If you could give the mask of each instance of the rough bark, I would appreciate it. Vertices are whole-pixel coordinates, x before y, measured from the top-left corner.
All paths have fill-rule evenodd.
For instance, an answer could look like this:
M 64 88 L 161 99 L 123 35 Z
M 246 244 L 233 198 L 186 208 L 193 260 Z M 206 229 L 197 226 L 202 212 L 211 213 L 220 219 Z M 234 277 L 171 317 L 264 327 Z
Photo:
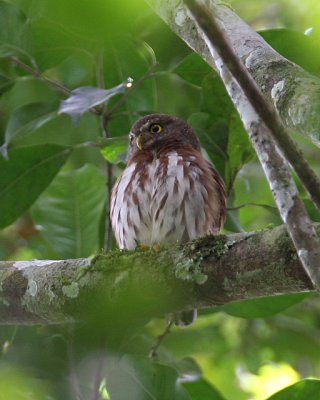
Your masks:
M 234 50 L 258 85 L 268 101 L 274 104 L 285 126 L 306 136 L 320 147 L 320 80 L 307 72 L 300 67 L 283 57 L 268 45 L 260 35 L 249 27 L 230 7 L 221 1 L 211 0 L 206 3 L 214 10 L 215 14 L 227 33 Z M 150 5 L 169 26 L 177 34 L 193 49 L 215 69 L 216 65 L 202 35 L 196 27 L 194 21 L 183 2 L 179 0 L 146 0 Z
M 314 291 L 313 287 L 298 258 L 284 227 L 280 227 L 261 232 L 201 238 L 183 246 L 170 246 L 158 252 L 154 250 L 143 251 L 115 251 L 92 259 L 2 262 L 0 264 L 1 301 L 0 308 L 0 324 L 11 324 L 59 323 L 90 318 L 95 314 L 102 319 L 106 316 L 110 321 L 126 314 L 130 318 L 148 318 L 183 309 L 214 307 L 236 300 L 281 294 Z

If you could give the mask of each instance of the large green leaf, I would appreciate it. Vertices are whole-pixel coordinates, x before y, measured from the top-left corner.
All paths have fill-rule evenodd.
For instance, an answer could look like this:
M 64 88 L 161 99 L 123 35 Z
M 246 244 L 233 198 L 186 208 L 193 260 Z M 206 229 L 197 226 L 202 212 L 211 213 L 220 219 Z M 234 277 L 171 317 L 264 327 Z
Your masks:
M 29 41 L 30 37 L 29 26 L 29 22 L 27 18 L 16 5 L 11 4 L 5 1 L 0 1 L 0 27 L 1 25 L 0 34 L 0 57 L 5 57 L 14 55 L 18 55 L 20 57 L 25 57 L 29 48 Z
M 105 204 L 106 193 L 105 178 L 97 168 L 88 164 L 80 169 L 66 173 L 60 173 L 47 190 L 38 200 L 34 206 L 32 214 L 35 222 L 43 228 L 42 233 L 45 238 L 51 245 L 59 257 L 64 258 L 70 258 L 90 256 L 93 252 L 98 250 L 99 236 L 99 220 Z
M 309 294 L 301 293 L 295 294 L 290 294 L 259 298 L 250 300 L 245 300 L 233 302 L 226 305 L 221 308 L 229 314 L 234 316 L 251 319 L 256 318 L 264 318 L 279 313 L 284 310 L 304 300 Z
M 48 102 L 44 103 L 40 102 L 38 103 L 33 103 L 25 105 L 21 107 L 14 111 L 9 120 L 5 132 L 5 144 L 7 145 L 14 139 L 20 136 L 24 135 L 29 134 L 36 130 L 57 116 L 58 102 Z
M 224 397 L 208 382 L 204 379 L 197 380 L 199 381 L 184 384 L 184 386 L 187 390 L 188 392 L 191 396 L 192 400 L 224 400 Z
M 228 154 L 228 162 L 227 185 L 229 189 L 232 185 L 238 173 L 245 164 L 249 162 L 255 157 L 255 153 L 248 136 L 239 117 L 235 112 L 230 116 L 229 127 Z
M 280 391 L 268 398 L 268 400 L 319 400 L 320 396 L 320 380 L 312 379 L 306 379 L 299 382 Z
M 9 150 L 7 160 L 0 156 L 0 202 L 1 206 L 0 221 L 0 229 L 12 223 L 30 207 L 41 193 L 50 183 L 70 154 L 71 149 L 62 146 L 50 144 L 52 145 L 44 145 L 24 147 Z
M 210 73 L 212 73 L 212 69 L 198 54 L 193 52 L 182 60 L 182 61 L 171 70 L 178 75 L 183 79 L 192 84 L 199 86 L 201 86 L 203 80 L 205 76 L 206 76 Z
M 124 356 L 115 368 L 107 377 L 107 390 L 113 400 L 144 400 L 192 400 L 178 380 L 178 374 L 173 368 L 156 363 L 147 358 L 128 356 Z
M 195 130 L 200 139 L 201 144 L 207 153 L 209 157 L 222 176 L 226 175 L 225 174 L 227 159 L 227 155 L 226 151 L 228 136 L 227 126 L 222 124 L 217 123 L 212 123 L 211 117 L 208 113 L 202 112 L 198 112 L 190 115 L 188 119 L 188 122 Z

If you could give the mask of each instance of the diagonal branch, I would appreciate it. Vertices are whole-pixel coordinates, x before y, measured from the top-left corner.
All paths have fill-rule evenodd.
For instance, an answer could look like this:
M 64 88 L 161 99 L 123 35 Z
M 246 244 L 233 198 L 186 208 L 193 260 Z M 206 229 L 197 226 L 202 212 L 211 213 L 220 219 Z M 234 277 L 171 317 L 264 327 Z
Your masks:
M 296 131 L 310 139 L 316 146 L 320 147 L 320 79 L 316 77 L 282 56 L 269 46 L 262 37 L 242 20 L 226 2 L 219 0 L 208 0 L 207 5 L 215 14 L 227 33 L 233 48 L 239 59 L 243 61 L 247 69 L 258 85 L 268 102 L 274 105 L 284 125 L 290 129 Z M 200 30 L 196 28 L 194 19 L 190 17 L 186 6 L 181 1 L 163 0 L 146 0 L 159 16 L 168 24 L 170 28 L 210 65 L 217 70 L 216 64 Z
M 320 180 L 311 168 L 305 159 L 302 153 L 290 137 L 289 133 L 282 123 L 275 109 L 267 102 L 258 86 L 235 53 L 226 35 L 208 9 L 200 5 L 199 1 L 191 0 L 185 0 L 200 27 L 203 31 L 208 39 L 207 43 L 209 48 L 213 48 L 218 54 L 224 64 L 229 70 L 238 83 L 253 107 L 256 113 L 268 127 L 271 135 L 276 142 L 283 153 L 294 169 L 303 184 L 309 193 L 313 201 L 320 210 Z M 215 56 L 217 68 L 221 70 L 220 61 Z
M 304 184 L 309 187 L 311 181 L 316 187 L 315 199 L 320 207 L 320 182 L 293 143 L 274 110 L 265 100 L 258 87 L 234 52 L 224 33 L 215 19 L 209 14 L 208 10 L 193 0 L 186 0 L 194 17 L 204 33 L 204 38 L 206 42 L 230 96 L 234 103 L 248 132 L 264 170 L 281 216 L 295 245 L 297 252 L 304 267 L 316 287 L 320 289 L 320 271 L 318 266 L 320 255 L 320 241 L 317 236 L 295 186 L 287 165 L 274 143 L 273 138 L 279 144 L 283 153 L 292 161 L 293 153 L 297 159 L 302 158 L 298 164 L 298 172 L 303 164 L 308 176 L 302 178 Z M 290 148 L 289 155 L 285 146 Z

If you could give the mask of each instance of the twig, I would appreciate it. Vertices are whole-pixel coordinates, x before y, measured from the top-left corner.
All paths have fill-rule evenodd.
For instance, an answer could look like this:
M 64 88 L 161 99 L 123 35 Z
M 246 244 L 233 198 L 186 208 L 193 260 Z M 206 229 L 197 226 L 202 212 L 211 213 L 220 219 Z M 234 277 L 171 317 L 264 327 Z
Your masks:
M 24 63 L 24 62 L 17 58 L 13 56 L 9 57 L 9 59 L 11 62 L 17 65 L 22 69 L 27 72 L 31 75 L 40 80 L 44 81 L 58 90 L 65 95 L 69 95 L 71 94 L 71 90 L 64 86 L 59 82 L 55 80 L 49 78 L 44 75 L 38 70 L 35 69 Z
M 104 250 L 107 251 L 111 249 L 112 243 L 112 230 L 111 221 L 109 217 L 110 209 L 110 204 L 112 188 L 113 170 L 113 165 L 107 161 L 106 161 L 107 187 L 107 206 L 105 226 L 104 246 Z M 104 104 L 99 108 L 100 114 L 102 134 L 104 138 L 110 138 L 109 125 L 109 114 L 106 108 L 106 104 Z M 96 71 L 98 87 L 103 89 L 105 88 L 104 71 L 103 56 L 102 52 L 98 55 L 97 62 L 97 71 Z
M 272 136 L 281 149 L 286 158 L 290 163 L 315 204 L 320 210 L 320 180 L 311 168 L 305 159 L 301 151 L 290 137 L 288 132 L 282 123 L 278 115 L 274 109 L 265 99 L 258 86 L 245 67 L 235 53 L 227 38 L 226 38 L 216 20 L 200 2 L 196 0 L 184 0 L 191 11 L 196 21 L 203 31 L 233 76 L 237 81 L 257 114 L 268 127 Z
M 45 82 L 66 96 L 70 96 L 72 92 L 73 91 L 63 85 L 59 82 L 44 75 L 41 71 L 26 64 L 22 61 L 16 57 L 12 56 L 8 58 L 11 62 L 15 64 L 28 73 L 37 79 Z M 93 114 L 100 115 L 100 111 L 96 108 L 89 109 Z
M 320 288 L 320 273 L 319 269 L 320 249 L 320 242 L 312 225 L 309 217 L 299 196 L 286 163 L 283 157 L 277 148 L 272 138 L 273 136 L 290 162 L 294 154 L 295 159 L 293 163 L 300 173 L 302 164 L 306 173 L 302 177 L 298 175 L 306 187 L 310 188 L 310 184 L 319 186 L 312 189 L 312 196 L 319 206 L 320 204 L 320 185 L 316 176 L 304 159 L 300 164 L 298 159 L 302 157 L 287 133 L 276 113 L 265 100 L 256 84 L 235 54 L 224 33 L 216 21 L 203 6 L 199 5 L 198 1 L 190 0 L 185 0 L 197 23 L 204 32 L 206 42 L 228 91 L 236 106 L 243 122 L 248 132 L 264 170 L 281 216 L 293 241 L 301 262 L 315 287 Z M 289 152 L 285 150 L 289 147 Z
M 113 107 L 109 110 L 108 114 L 108 118 L 110 118 L 112 114 L 113 114 L 124 104 L 127 99 L 132 93 L 132 92 L 140 86 L 148 79 L 154 75 L 154 71 L 156 68 L 158 64 L 157 63 L 153 63 L 145 74 L 135 82 L 131 89 L 126 92 L 125 93 Z
M 174 323 L 174 321 L 172 318 L 168 323 L 165 329 L 162 334 L 157 337 L 157 340 L 155 344 L 150 350 L 148 357 L 151 359 L 155 358 L 157 355 L 158 350 L 160 346 L 166 337 L 171 333 L 171 329 Z
M 233 211 L 238 210 L 245 207 L 250 206 L 255 206 L 259 207 L 268 208 L 272 209 L 277 210 L 277 207 L 275 206 L 264 204 L 257 203 L 253 202 L 248 202 L 241 204 L 237 206 L 231 207 L 227 207 L 227 211 Z

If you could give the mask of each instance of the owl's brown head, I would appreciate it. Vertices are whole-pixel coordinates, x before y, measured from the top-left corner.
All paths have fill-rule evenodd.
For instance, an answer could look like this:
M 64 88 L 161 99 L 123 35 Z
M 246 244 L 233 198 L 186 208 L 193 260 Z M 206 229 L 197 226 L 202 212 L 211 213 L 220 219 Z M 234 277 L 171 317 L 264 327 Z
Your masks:
M 157 150 L 164 146 L 171 145 L 175 147 L 181 145 L 185 146 L 188 145 L 197 150 L 200 150 L 200 145 L 199 140 L 195 132 L 191 126 L 179 118 L 177 117 L 164 114 L 150 114 L 137 121 L 133 126 L 129 134 L 129 149 L 128 158 L 130 158 L 142 150 Z

